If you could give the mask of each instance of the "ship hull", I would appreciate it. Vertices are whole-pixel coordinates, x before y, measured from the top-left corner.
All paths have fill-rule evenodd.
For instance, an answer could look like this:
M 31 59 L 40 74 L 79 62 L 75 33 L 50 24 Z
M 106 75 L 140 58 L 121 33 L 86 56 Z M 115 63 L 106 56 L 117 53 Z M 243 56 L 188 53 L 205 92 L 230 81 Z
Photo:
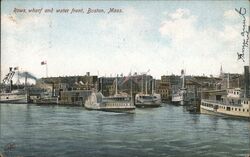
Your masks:
M 228 117 L 237 118 L 246 119 L 250 119 L 250 115 L 248 116 L 249 115 L 245 116 L 240 115 L 228 114 L 226 113 L 213 111 L 204 109 L 205 108 L 201 108 L 200 111 L 200 113 L 204 114 L 217 116 L 220 117 Z
M 18 104 L 24 104 L 29 102 L 25 99 L 21 99 L 19 100 L 4 100 L 2 101 L 1 99 L 0 103 L 5 103 Z
M 151 103 L 153 104 L 147 104 L 143 103 L 145 104 L 135 104 L 136 107 L 141 108 L 150 108 L 159 107 L 162 105 L 160 104 Z
M 86 107 L 85 105 L 85 109 L 90 110 L 104 111 L 107 112 L 121 112 L 119 113 L 123 112 L 130 113 L 134 113 L 135 109 L 136 108 L 106 108 L 102 107 L 104 108 L 90 107 Z
M 0 103 L 10 103 L 17 104 L 28 103 L 28 100 L 26 95 L 11 95 L 7 97 L 5 96 L 1 96 L 0 101 Z
M 188 103 L 187 101 L 180 100 L 182 101 L 172 101 L 174 100 L 170 101 L 175 105 L 185 106 L 189 104 Z
M 105 108 L 101 109 L 88 109 L 91 110 L 97 110 L 107 112 L 111 112 L 124 113 L 122 112 L 127 113 L 134 113 L 135 109 L 118 109 L 120 108 L 110 109 Z
M 219 103 L 208 101 L 202 100 L 200 108 L 200 112 L 203 113 L 207 114 L 211 114 L 219 116 L 229 116 L 245 118 L 250 118 L 250 111 L 249 113 L 250 108 L 244 108 L 239 106 L 235 106 L 225 105 Z M 204 105 L 205 103 L 206 105 L 206 106 Z

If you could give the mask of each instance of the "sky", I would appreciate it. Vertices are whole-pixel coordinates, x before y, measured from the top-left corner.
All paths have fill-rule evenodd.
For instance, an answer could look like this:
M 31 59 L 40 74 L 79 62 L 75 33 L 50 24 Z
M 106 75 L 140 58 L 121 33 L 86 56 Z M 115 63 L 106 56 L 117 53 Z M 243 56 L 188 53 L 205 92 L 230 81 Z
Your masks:
M 180 75 L 181 69 L 185 69 L 186 75 L 209 75 L 218 76 L 221 65 L 224 72 L 237 73 L 243 73 L 243 66 L 249 64 L 249 48 L 247 47 L 245 53 L 246 62 L 237 59 L 237 52 L 241 52 L 243 38 L 241 35 L 243 24 L 243 17 L 235 11 L 235 8 L 243 7 L 247 9 L 247 25 L 249 25 L 249 1 L 245 0 L 233 1 L 135 1 L 42 1 L 35 0 L 31 1 L 12 1 L 2 0 L 1 5 L 1 73 L 3 76 L 8 72 L 9 68 L 18 66 L 20 70 L 29 71 L 38 78 L 46 76 L 46 66 L 41 64 L 42 61 L 47 61 L 48 71 L 48 76 L 57 76 L 84 75 L 89 71 L 91 75 L 106 76 L 115 76 L 119 74 L 127 75 L 131 72 L 144 73 L 146 72 L 156 78 L 160 78 L 160 76 L 173 74 Z M 41 13 L 15 13 L 14 8 L 21 9 L 44 8 Z M 55 13 L 56 9 L 62 9 L 67 7 L 70 11 L 73 8 L 83 9 L 86 13 Z M 86 14 L 87 8 L 96 9 L 104 9 L 105 13 Z M 107 13 L 110 8 L 122 9 L 122 13 Z M 50 9 L 53 8 L 53 13 L 44 13 L 44 9 Z

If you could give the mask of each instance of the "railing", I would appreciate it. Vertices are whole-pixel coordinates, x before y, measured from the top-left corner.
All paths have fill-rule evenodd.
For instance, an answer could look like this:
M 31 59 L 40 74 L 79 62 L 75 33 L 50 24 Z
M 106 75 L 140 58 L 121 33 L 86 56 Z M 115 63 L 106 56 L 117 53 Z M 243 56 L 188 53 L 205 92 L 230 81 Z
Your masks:
M 214 100 L 205 99 L 200 100 L 203 102 L 213 103 L 222 104 L 226 104 L 222 101 Z
M 237 103 L 232 104 L 228 103 L 227 105 L 227 103 L 223 101 L 213 100 L 206 99 L 202 99 L 201 102 L 209 103 L 218 104 L 216 105 L 221 105 L 234 106 L 241 106 L 241 104 L 235 104 Z

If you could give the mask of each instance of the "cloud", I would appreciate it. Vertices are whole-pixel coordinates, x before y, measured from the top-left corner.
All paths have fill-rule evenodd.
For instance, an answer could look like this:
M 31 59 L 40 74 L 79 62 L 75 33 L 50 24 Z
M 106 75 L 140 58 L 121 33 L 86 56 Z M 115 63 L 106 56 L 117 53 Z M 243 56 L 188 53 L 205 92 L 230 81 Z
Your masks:
M 147 21 L 150 21 L 142 14 L 133 8 L 128 8 L 123 12 L 127 13 L 122 15 L 113 17 L 108 15 L 106 18 L 101 19 L 98 23 L 100 30 L 100 34 L 98 37 L 101 45 L 105 45 L 105 48 L 109 48 L 103 50 L 103 54 L 99 52 L 101 56 L 105 57 L 108 59 L 100 61 L 105 66 L 102 66 L 106 72 L 110 71 L 108 66 L 111 64 L 117 66 L 112 67 L 113 71 L 116 73 L 120 72 L 123 69 L 129 69 L 125 72 L 129 73 L 130 68 L 134 71 L 143 72 L 149 68 L 144 65 L 152 66 L 153 63 L 149 61 L 153 54 L 154 50 L 154 46 L 146 40 L 148 33 L 151 28 L 151 24 Z
M 165 13 L 166 17 L 162 22 L 159 31 L 162 37 L 165 38 L 170 39 L 169 51 L 168 53 L 173 56 L 171 60 L 177 63 L 181 63 L 179 60 L 183 61 L 182 65 L 189 69 L 186 70 L 194 74 L 201 74 L 206 72 L 214 74 L 218 73 L 218 71 L 220 64 L 224 64 L 229 66 L 225 69 L 231 72 L 237 72 L 243 66 L 237 61 L 236 54 L 237 50 L 240 50 L 241 43 L 240 42 L 241 39 L 240 32 L 241 31 L 240 24 L 227 23 L 229 16 L 233 17 L 234 15 L 231 10 L 224 12 L 224 20 L 226 21 L 223 28 L 210 27 L 198 28 L 199 22 L 197 16 L 191 14 L 190 10 L 184 9 L 177 9 L 176 11 L 168 14 Z M 235 63 L 235 66 L 231 66 L 228 62 Z
M 41 60 L 48 60 L 49 76 L 68 75 L 84 75 L 87 70 L 94 74 L 98 71 L 102 75 L 113 73 L 119 73 L 128 74 L 132 69 L 132 72 L 145 72 L 150 69 L 150 74 L 158 78 L 162 75 L 169 73 L 180 74 L 181 69 L 185 68 L 188 74 L 202 75 L 203 73 L 215 75 L 219 73 L 220 64 L 228 66 L 223 70 L 237 73 L 242 67 L 237 60 L 236 52 L 240 50 L 241 42 L 240 32 L 242 28 L 241 23 L 231 22 L 222 14 L 223 28 L 218 28 L 212 25 L 199 28 L 199 15 L 194 15 L 191 10 L 185 9 L 177 9 L 172 12 L 165 12 L 164 18 L 160 21 L 154 19 L 137 9 L 131 7 L 124 9 L 124 14 L 119 14 L 104 16 L 100 18 L 93 18 L 93 16 L 84 16 L 78 17 L 68 16 L 64 18 L 53 18 L 53 28 L 49 30 L 50 18 L 42 16 L 24 17 L 6 15 L 2 14 L 3 37 L 4 37 L 2 50 L 3 54 L 3 64 L 7 72 L 9 66 L 16 66 L 16 64 L 33 73 L 39 77 L 45 76 L 45 68 L 40 65 Z M 52 47 L 47 46 L 51 38 Z
M 237 19 L 239 15 L 238 14 L 235 10 L 228 10 L 224 12 L 224 18 L 231 20 L 236 20 Z
M 173 13 L 169 13 L 168 16 L 169 17 L 168 19 L 163 21 L 159 30 L 161 34 L 161 35 L 169 37 L 172 40 L 181 42 L 181 41 L 186 39 L 188 40 L 191 38 L 193 38 L 196 32 L 195 31 L 194 24 L 197 20 L 197 17 L 192 15 L 190 15 L 190 11 L 187 9 L 178 9 Z
M 184 9 L 180 8 L 178 9 L 174 12 L 173 13 L 169 13 L 169 17 L 172 19 L 184 19 L 190 16 L 190 11 L 188 9 Z
M 41 15 L 35 15 L 37 16 L 27 14 L 27 15 L 6 14 L 2 14 L 1 17 L 1 23 L 2 31 L 10 33 L 25 33 L 28 31 L 38 30 L 40 28 L 49 26 L 49 19 L 47 16 Z
M 45 52 L 41 53 L 40 51 L 46 49 L 47 45 L 44 45 L 44 38 L 43 34 L 42 29 L 49 27 L 49 18 L 45 16 L 39 15 L 35 16 L 31 15 L 1 14 L 1 39 L 2 45 L 1 49 L 2 55 L 2 63 L 1 69 L 3 73 L 7 73 L 9 66 L 20 66 L 20 69 L 28 70 L 34 73 L 38 70 L 36 65 L 39 65 L 41 58 L 45 58 L 44 57 Z

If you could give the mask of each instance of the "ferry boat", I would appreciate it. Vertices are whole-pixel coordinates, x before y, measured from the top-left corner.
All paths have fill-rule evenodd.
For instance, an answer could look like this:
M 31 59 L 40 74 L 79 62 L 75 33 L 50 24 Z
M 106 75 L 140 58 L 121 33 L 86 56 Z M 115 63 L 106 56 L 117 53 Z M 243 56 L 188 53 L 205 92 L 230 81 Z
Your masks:
M 138 107 L 160 107 L 161 105 L 161 95 L 159 94 L 154 93 L 152 94 L 148 94 L 138 93 L 140 94 L 136 94 L 135 99 L 135 106 Z
M 186 90 L 184 87 L 183 89 L 179 89 L 177 92 L 173 91 L 172 96 L 172 102 L 175 104 L 180 105 L 184 105 L 186 101 L 185 100 Z
M 130 112 L 135 110 L 135 106 L 133 105 L 131 97 L 128 96 L 123 94 L 118 94 L 113 96 L 105 97 L 99 91 L 98 93 L 94 92 L 88 97 L 88 98 L 85 102 L 84 106 L 85 106 L 86 109 L 93 110 L 97 110 L 115 112 Z
M 145 93 L 143 93 L 143 81 L 142 82 L 142 92 L 135 95 L 135 106 L 138 107 L 146 108 L 147 107 L 160 107 L 161 105 L 161 95 L 154 92 L 154 87 L 152 87 L 152 93 L 150 94 L 147 93 L 147 78 L 146 80 L 146 86 Z M 143 77 L 143 75 L 141 76 Z M 143 78 L 141 79 L 143 80 Z M 154 85 L 153 83 L 152 85 Z
M 240 88 L 236 88 L 234 89 L 228 89 L 227 91 L 227 95 L 222 97 L 220 101 L 216 100 L 212 100 L 204 99 L 201 100 L 201 104 L 200 109 L 201 109 L 201 113 L 206 113 L 210 114 L 223 115 L 233 116 L 240 117 L 250 118 L 250 99 L 248 98 L 243 98 L 242 93 Z
M 179 105 L 183 105 L 186 104 L 186 99 L 187 91 L 185 87 L 185 77 L 184 70 L 181 70 L 182 86 L 181 88 L 177 90 L 173 90 L 172 95 L 172 103 Z
M 116 89 L 115 94 L 114 96 L 104 97 L 102 93 L 100 92 L 92 92 L 92 94 L 86 100 L 84 105 L 86 109 L 93 110 L 97 110 L 115 112 L 133 112 L 135 109 L 135 107 L 132 101 L 132 80 L 131 83 L 131 96 L 127 96 L 129 95 L 126 93 L 119 93 L 118 95 L 118 88 L 117 83 L 118 81 L 116 77 Z

